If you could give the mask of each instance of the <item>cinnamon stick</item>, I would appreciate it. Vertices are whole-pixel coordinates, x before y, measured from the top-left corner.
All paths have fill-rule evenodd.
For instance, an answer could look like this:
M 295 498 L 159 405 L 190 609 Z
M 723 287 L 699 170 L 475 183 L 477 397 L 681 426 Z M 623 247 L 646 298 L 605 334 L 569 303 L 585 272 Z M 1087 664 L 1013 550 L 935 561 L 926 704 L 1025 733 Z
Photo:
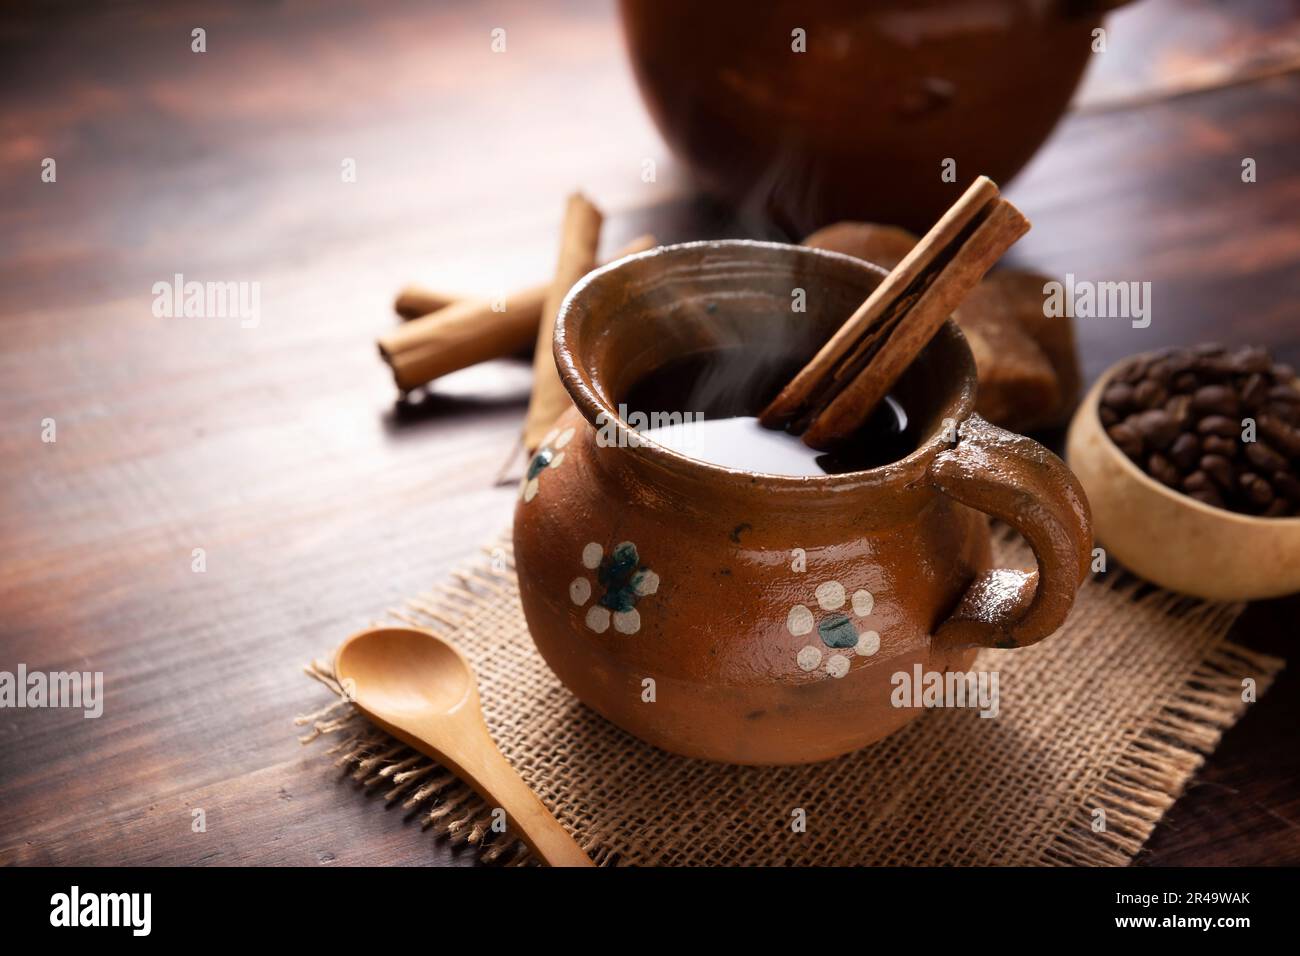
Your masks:
M 550 282 L 511 293 L 503 302 L 486 299 L 468 299 L 454 302 L 435 311 L 410 320 L 379 338 L 377 343 L 381 356 L 391 367 L 397 387 L 405 391 L 421 386 L 441 376 L 482 362 L 524 353 L 537 342 L 539 325 Z M 619 258 L 652 248 L 658 243 L 652 234 L 638 237 L 617 252 L 613 258 Z
M 866 300 L 761 414 L 763 424 L 802 433 L 805 444 L 818 449 L 829 449 L 861 427 L 879 403 L 952 312 L 1002 254 L 1030 227 L 1027 220 L 1009 203 L 1000 197 L 995 183 L 981 176 L 876 288 Z
M 401 289 L 394 303 L 394 311 L 404 320 L 411 320 L 440 310 L 464 298 L 414 285 Z
M 1028 229 L 1028 221 L 1012 206 L 1002 199 L 933 282 L 904 313 L 893 330 L 882 339 L 877 350 L 860 373 L 845 385 L 813 420 L 803 435 L 804 442 L 814 448 L 828 448 L 857 430 L 937 332 L 956 307 L 1007 249 Z
M 552 342 L 557 314 L 563 299 L 573 285 L 596 265 L 596 253 L 603 216 L 597 208 L 579 193 L 574 193 L 567 201 L 556 272 L 546 297 L 537 333 L 534 357 L 534 384 L 523 433 L 524 446 L 529 454 L 534 451 L 555 420 L 570 404 L 569 396 L 562 384 L 554 362 Z
M 549 285 L 544 284 L 509 295 L 503 303 L 482 299 L 468 299 L 453 303 L 432 313 L 406 322 L 378 339 L 380 355 L 391 367 L 396 385 L 405 392 L 443 375 L 486 361 L 523 352 L 534 342 Z

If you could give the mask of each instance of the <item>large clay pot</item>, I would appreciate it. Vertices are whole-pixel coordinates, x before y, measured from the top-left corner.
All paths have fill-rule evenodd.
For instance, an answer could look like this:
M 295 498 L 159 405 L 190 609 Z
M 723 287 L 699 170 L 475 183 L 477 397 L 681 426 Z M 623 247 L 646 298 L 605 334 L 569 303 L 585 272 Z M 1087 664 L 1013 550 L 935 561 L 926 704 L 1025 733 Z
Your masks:
M 627 48 L 645 103 L 671 149 L 691 166 L 704 187 L 729 201 L 770 215 L 797 236 L 840 218 L 895 223 L 922 232 L 956 199 L 964 185 L 981 173 L 1004 183 L 1030 158 L 1064 112 L 1092 52 L 1092 32 L 1114 0 L 796 0 L 710 0 L 621 0 Z M 941 178 L 945 159 L 956 160 L 955 182 Z M 804 30 L 805 52 L 796 52 L 794 30 Z
M 781 352 L 804 360 L 878 283 L 884 272 L 855 258 L 797 246 L 733 241 L 672 246 L 621 260 L 589 275 L 569 293 L 557 322 L 555 358 L 576 407 L 566 412 L 529 466 L 515 515 L 514 542 L 522 605 L 534 642 L 555 673 L 581 700 L 634 735 L 679 754 L 749 764 L 811 763 L 851 751 L 893 732 L 920 712 L 891 702 L 894 674 L 968 669 L 978 646 L 1023 646 L 1050 634 L 1063 622 L 1086 567 L 1091 540 L 1086 500 L 1064 464 L 1044 448 L 974 417 L 975 373 L 970 351 L 950 320 L 897 385 L 894 393 L 919 424 L 919 448 L 899 461 L 869 471 L 804 478 L 735 471 L 690 459 L 642 438 L 618 417 L 617 407 L 640 377 L 680 356 L 739 343 L 780 343 Z M 1038 571 L 990 570 L 990 536 L 983 512 L 1001 517 L 1023 532 L 1037 555 Z M 807 290 L 808 312 L 791 312 L 791 288 Z M 756 386 L 757 404 L 781 383 L 772 380 Z M 963 423 L 960 440 L 951 441 L 954 423 Z

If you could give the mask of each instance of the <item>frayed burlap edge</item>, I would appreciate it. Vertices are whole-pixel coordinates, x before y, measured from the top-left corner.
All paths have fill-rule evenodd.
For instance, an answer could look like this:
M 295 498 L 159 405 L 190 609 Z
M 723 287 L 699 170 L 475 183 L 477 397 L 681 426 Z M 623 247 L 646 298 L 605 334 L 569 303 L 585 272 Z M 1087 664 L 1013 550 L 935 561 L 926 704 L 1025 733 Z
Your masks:
M 370 794 L 382 797 L 388 806 L 398 802 L 406 812 L 420 815 L 422 827 L 448 839 L 453 847 L 469 844 L 479 849 L 482 862 L 532 866 L 535 860 L 519 840 L 493 839 L 491 810 L 477 794 L 447 769 L 367 723 L 346 700 L 329 664 L 315 660 L 304 668 L 307 674 L 331 689 L 340 699 L 317 712 L 295 718 L 296 725 L 311 725 L 311 731 L 299 739 L 304 745 L 323 735 L 340 735 L 326 753 L 335 757 L 335 764 Z M 583 846 L 590 855 L 594 848 Z
M 337 767 L 371 795 L 382 797 L 388 806 L 399 802 L 403 810 L 420 817 L 421 827 L 447 839 L 452 847 L 473 846 L 484 863 L 512 866 L 539 865 L 523 842 L 492 830 L 492 809 L 473 789 L 435 761 L 371 725 L 349 702 L 334 674 L 332 653 L 328 660 L 315 659 L 303 668 L 305 673 L 331 690 L 339 699 L 316 712 L 295 717 L 295 725 L 312 728 L 298 739 L 305 745 L 325 735 L 338 738 L 327 750 Z M 437 631 L 437 624 L 454 633 L 475 611 L 510 591 L 507 583 L 514 574 L 512 546 L 507 538 L 499 544 L 480 549 L 491 559 L 486 567 L 479 561 L 469 561 L 428 594 L 408 600 L 405 608 L 389 610 L 389 621 L 375 621 L 376 626 L 393 622 Z M 575 840 L 597 865 L 609 865 L 611 850 L 574 834 Z
M 1262 696 L 1286 662 L 1224 641 L 1201 664 L 1140 732 L 1133 737 L 1112 768 L 1097 781 L 1090 796 L 1077 811 L 1076 825 L 1059 833 L 1044 854 L 1044 865 L 1089 866 L 1128 866 L 1150 836 L 1158 822 L 1184 792 L 1187 784 L 1220 742 L 1222 734 L 1238 720 L 1247 707 L 1240 676 L 1245 666 L 1258 675 L 1255 692 Z M 1189 616 L 1221 616 L 1215 625 L 1227 630 L 1240 612 L 1241 606 L 1201 605 L 1188 609 Z M 1172 606 L 1186 600 L 1164 592 L 1157 597 Z M 1102 830 L 1094 829 L 1099 819 L 1105 822 Z
M 1112 766 L 1100 775 L 1072 815 L 1074 819 L 1044 848 L 1040 866 L 1128 866 L 1226 731 L 1246 710 L 1240 676 L 1244 666 L 1256 675 L 1256 695 L 1262 695 L 1285 665 L 1283 660 L 1222 640 L 1134 737 Z M 311 728 L 300 740 L 304 745 L 326 735 L 337 739 L 325 752 L 366 792 L 419 817 L 422 827 L 448 839 L 452 847 L 473 846 L 484 863 L 524 867 L 538 863 L 523 843 L 492 830 L 492 809 L 470 788 L 447 769 L 371 725 L 348 702 L 334 674 L 330 661 L 314 660 L 303 670 L 340 698 L 317 712 L 296 717 L 294 724 Z M 390 621 L 423 628 L 439 625 L 454 633 L 476 612 L 509 593 L 514 570 L 510 541 L 482 548 L 491 559 L 488 565 L 473 559 L 429 593 L 409 600 L 404 608 L 388 611 Z M 1199 624 L 1225 635 L 1245 605 L 1211 604 L 1154 589 L 1124 572 L 1111 572 L 1101 584 L 1193 626 Z M 574 835 L 596 865 L 617 864 L 612 849 Z

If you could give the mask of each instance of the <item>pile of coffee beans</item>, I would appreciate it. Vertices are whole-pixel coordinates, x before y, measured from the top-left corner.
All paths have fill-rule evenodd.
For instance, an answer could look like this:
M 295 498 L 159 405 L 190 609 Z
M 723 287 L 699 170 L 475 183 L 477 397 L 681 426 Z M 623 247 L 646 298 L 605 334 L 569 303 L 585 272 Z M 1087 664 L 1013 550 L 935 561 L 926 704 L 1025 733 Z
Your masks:
M 1255 347 L 1228 349 L 1215 343 L 1187 348 L 1172 348 L 1136 356 L 1118 370 L 1102 394 L 1099 415 L 1107 433 L 1119 449 L 1153 478 L 1206 504 L 1246 514 L 1277 517 L 1300 515 L 1300 386 L 1291 367 L 1274 362 L 1266 350 Z

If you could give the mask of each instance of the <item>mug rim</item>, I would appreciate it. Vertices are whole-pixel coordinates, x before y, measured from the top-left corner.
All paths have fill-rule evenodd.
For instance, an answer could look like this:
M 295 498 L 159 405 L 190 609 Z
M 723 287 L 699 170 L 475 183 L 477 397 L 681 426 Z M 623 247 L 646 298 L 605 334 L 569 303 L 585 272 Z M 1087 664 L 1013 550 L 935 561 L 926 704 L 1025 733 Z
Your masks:
M 681 258 L 708 250 L 765 251 L 785 257 L 831 260 L 876 278 L 877 283 L 889 273 L 880 266 L 847 254 L 795 244 L 744 239 L 698 240 L 662 246 L 611 261 L 589 272 L 573 286 L 563 300 L 557 314 L 553 343 L 554 359 L 559 375 L 576 408 L 594 429 L 605 427 L 598 419 L 602 413 L 619 434 L 618 449 L 636 453 L 645 461 L 681 473 L 713 481 L 740 481 L 748 485 L 760 480 L 767 486 L 782 489 L 841 489 L 867 486 L 880 487 L 915 478 L 925 471 L 933 457 L 953 443 L 944 437 L 944 429 L 931 430 L 905 457 L 869 469 L 831 474 L 804 476 L 737 469 L 687 456 L 642 435 L 624 421 L 606 395 L 593 385 L 574 352 L 574 341 L 580 324 L 570 320 L 579 313 L 581 301 L 594 286 L 610 281 L 609 276 L 643 262 Z M 973 355 L 960 328 L 950 315 L 935 336 L 948 336 L 958 347 L 961 367 L 953 370 L 953 395 L 946 401 L 959 424 L 974 414 L 976 375 Z

